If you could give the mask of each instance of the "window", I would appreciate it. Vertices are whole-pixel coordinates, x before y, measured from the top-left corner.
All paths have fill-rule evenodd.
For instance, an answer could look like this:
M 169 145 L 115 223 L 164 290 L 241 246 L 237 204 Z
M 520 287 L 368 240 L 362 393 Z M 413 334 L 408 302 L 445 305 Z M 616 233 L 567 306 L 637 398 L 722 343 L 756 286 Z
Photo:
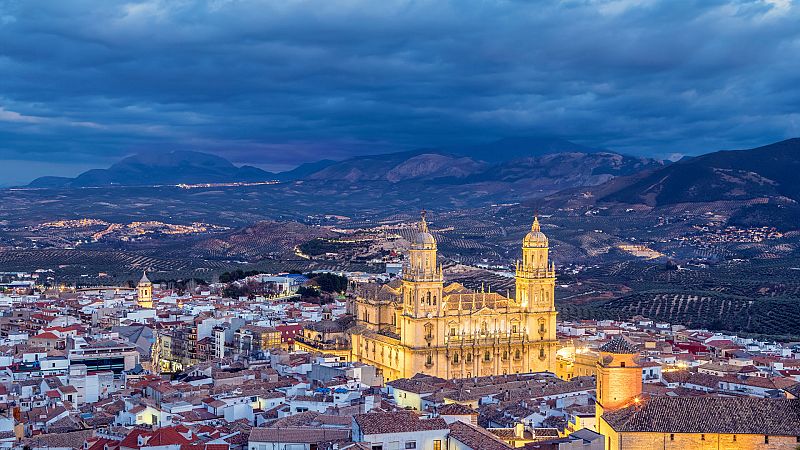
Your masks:
M 491 358 L 490 355 L 490 353 L 487 349 L 484 354 L 484 360 L 485 362 L 489 362 Z
M 516 324 L 512 324 L 512 333 L 516 334 L 518 332 L 518 328 Z
M 453 357 L 453 363 L 458 363 L 459 361 L 459 354 L 457 353 L 455 353 Z
M 440 440 L 434 440 L 433 450 L 442 450 L 442 441 Z
M 675 435 L 674 434 L 670 434 L 670 441 L 674 441 L 675 437 Z
M 519 349 L 515 350 L 514 359 L 518 360 L 521 359 L 521 354 Z
M 381 445 L 372 445 L 371 450 L 383 450 L 383 446 Z
M 736 442 L 737 440 L 737 439 L 736 435 L 733 435 L 733 442 Z
M 540 348 L 539 353 L 539 358 L 544 359 L 545 357 L 545 350 L 544 348 Z
M 456 336 L 457 334 L 457 329 L 455 327 L 451 327 L 450 330 L 450 336 Z
M 701 434 L 701 441 L 705 441 L 705 434 Z
M 416 441 L 408 441 L 406 442 L 405 443 L 405 449 L 416 449 Z
M 620 363 L 620 367 L 623 368 L 627 367 L 625 366 L 625 362 L 624 361 Z
M 769 444 L 769 437 L 770 436 L 766 435 L 764 437 L 764 442 L 765 444 Z
M 433 361 L 432 354 L 429 353 L 426 357 L 426 364 L 430 366 L 431 365 L 433 365 Z
M 502 355 L 502 359 L 505 360 L 509 359 L 508 358 L 508 351 L 503 351 Z
M 465 359 L 467 363 L 473 362 L 472 361 L 472 353 L 467 353 Z

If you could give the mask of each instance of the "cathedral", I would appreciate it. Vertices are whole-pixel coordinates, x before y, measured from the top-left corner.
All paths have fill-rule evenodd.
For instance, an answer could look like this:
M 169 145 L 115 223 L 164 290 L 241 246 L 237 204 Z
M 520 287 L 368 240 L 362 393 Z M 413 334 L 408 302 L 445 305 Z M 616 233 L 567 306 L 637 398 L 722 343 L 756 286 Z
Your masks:
M 516 265 L 516 287 L 514 299 L 491 291 L 474 292 L 457 283 L 445 285 L 441 266 L 437 261 L 437 243 L 430 231 L 423 212 L 417 233 L 413 236 L 401 279 L 382 285 L 370 285 L 362 289 L 348 307 L 356 323 L 348 329 L 349 359 L 380 367 L 386 381 L 409 377 L 419 373 L 445 378 L 457 378 L 545 371 L 555 372 L 558 343 L 556 336 L 556 312 L 554 304 L 555 269 L 548 259 L 548 239 L 541 231 L 537 217 L 522 243 L 522 258 Z

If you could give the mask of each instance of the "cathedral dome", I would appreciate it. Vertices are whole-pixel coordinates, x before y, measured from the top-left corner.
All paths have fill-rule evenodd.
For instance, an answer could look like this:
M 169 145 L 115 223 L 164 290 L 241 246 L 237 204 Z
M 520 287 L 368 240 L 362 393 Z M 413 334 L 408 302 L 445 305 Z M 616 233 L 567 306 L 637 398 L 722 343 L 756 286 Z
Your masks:
M 421 221 L 419 225 L 419 230 L 412 238 L 411 242 L 412 248 L 419 249 L 431 249 L 435 248 L 436 244 L 435 238 L 433 236 L 429 231 L 427 223 L 425 218 L 425 214 L 423 211 Z
M 419 232 L 414 235 L 411 243 L 415 246 L 420 246 L 427 247 L 432 246 L 436 244 L 435 240 L 433 236 L 430 232 Z
M 531 231 L 527 234 L 523 240 L 523 247 L 548 247 L 548 239 L 545 234 L 541 232 L 538 217 L 536 217 L 533 223 Z

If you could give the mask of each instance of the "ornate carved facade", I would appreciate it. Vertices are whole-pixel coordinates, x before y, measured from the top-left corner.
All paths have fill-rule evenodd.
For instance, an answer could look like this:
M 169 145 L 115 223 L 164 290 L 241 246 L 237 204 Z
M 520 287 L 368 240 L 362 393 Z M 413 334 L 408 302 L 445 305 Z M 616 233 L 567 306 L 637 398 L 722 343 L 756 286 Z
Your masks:
M 555 269 L 548 259 L 548 240 L 541 230 L 537 219 L 523 241 L 522 256 L 516 267 L 516 296 L 512 298 L 486 291 L 474 292 L 457 283 L 444 285 L 441 265 L 437 261 L 437 245 L 423 214 L 418 231 L 412 240 L 402 278 L 382 286 L 371 286 L 363 289 L 350 306 L 357 325 L 350 330 L 351 359 L 380 367 L 386 380 L 408 377 L 421 373 L 446 378 L 455 378 L 543 371 L 555 372 L 557 342 L 554 298 Z

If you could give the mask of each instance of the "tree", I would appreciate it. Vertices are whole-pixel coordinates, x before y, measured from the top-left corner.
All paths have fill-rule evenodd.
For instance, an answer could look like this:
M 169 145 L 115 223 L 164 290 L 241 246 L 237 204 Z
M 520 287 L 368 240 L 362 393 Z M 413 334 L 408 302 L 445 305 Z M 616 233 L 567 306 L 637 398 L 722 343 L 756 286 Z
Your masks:
M 297 292 L 301 297 L 313 297 L 315 298 L 320 296 L 320 292 L 316 289 L 312 287 L 310 287 L 300 286 Z
M 345 291 L 348 285 L 348 279 L 344 276 L 340 276 L 329 273 L 324 273 L 312 278 L 318 285 L 322 292 L 337 293 Z

